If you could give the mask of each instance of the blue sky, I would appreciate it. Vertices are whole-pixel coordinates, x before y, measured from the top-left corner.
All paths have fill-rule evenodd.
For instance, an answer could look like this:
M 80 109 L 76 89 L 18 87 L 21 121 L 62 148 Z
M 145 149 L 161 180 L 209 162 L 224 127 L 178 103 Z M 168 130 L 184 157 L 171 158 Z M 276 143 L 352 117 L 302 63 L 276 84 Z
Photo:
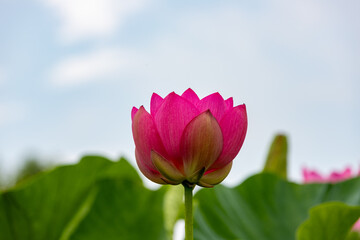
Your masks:
M 299 181 L 302 166 L 319 169 L 324 173 L 349 166 L 359 169 L 360 161 L 360 67 L 360 39 L 359 16 L 360 2 L 356 1 L 224 1 L 181 1 L 142 0 L 130 1 L 106 0 L 30 0 L 25 2 L 17 0 L 1 0 L 0 8 L 0 169 L 8 174 L 15 171 L 26 154 L 35 152 L 44 158 L 54 159 L 58 162 L 74 162 L 83 154 L 96 152 L 114 159 L 124 154 L 134 163 L 134 145 L 132 139 L 130 113 L 132 106 L 144 105 L 148 109 L 151 93 L 156 92 L 163 96 L 172 91 L 180 93 L 190 87 L 203 97 L 214 92 L 219 92 L 226 98 L 233 96 L 236 104 L 246 103 L 248 112 L 249 124 L 247 138 L 225 183 L 232 184 L 261 169 L 267 149 L 274 134 L 279 132 L 288 134 L 290 146 L 289 163 L 290 177 Z

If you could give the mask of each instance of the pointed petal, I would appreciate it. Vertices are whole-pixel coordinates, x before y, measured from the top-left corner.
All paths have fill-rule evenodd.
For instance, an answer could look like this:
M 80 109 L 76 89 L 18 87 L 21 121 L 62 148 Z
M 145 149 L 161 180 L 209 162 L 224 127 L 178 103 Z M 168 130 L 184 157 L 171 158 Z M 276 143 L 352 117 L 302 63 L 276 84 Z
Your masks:
M 199 186 L 206 188 L 212 188 L 215 186 L 213 185 L 208 184 L 206 183 L 201 181 L 201 180 L 196 184 Z
M 195 105 L 197 105 L 200 100 L 196 93 L 190 88 L 189 88 L 180 96 L 186 99 L 190 102 Z
M 142 164 L 148 168 L 155 169 L 155 167 L 152 163 L 150 154 L 152 149 L 157 151 L 162 154 L 166 155 L 166 152 L 162 143 L 159 135 L 157 131 L 151 115 L 147 112 L 142 105 L 135 115 L 133 119 L 132 126 L 133 136 L 135 144 L 138 154 L 141 158 Z
M 132 121 L 135 115 L 138 110 L 136 107 L 133 107 L 131 113 L 131 117 Z
M 217 120 L 219 123 L 222 118 L 224 114 L 226 109 L 226 105 L 224 100 L 220 94 L 218 93 L 214 93 L 202 99 L 196 106 L 200 111 L 201 112 L 203 112 L 207 110 L 210 110 L 213 115 Z
M 153 163 L 156 167 L 159 172 L 167 179 L 163 180 L 169 179 L 168 180 L 174 184 L 179 184 L 185 180 L 185 178 L 181 172 L 173 165 L 173 163 L 169 161 L 155 151 L 151 151 L 151 159 Z
M 215 169 L 222 168 L 234 159 L 240 150 L 244 141 L 247 129 L 247 119 L 246 108 L 244 104 L 234 108 L 226 113 L 220 122 L 220 126 L 222 131 L 223 137 L 223 148 L 222 152 L 220 156 L 216 161 L 209 169 Z
M 150 105 L 150 112 L 152 116 L 155 116 L 158 110 L 163 102 L 163 98 L 158 95 L 159 94 L 153 93 L 151 98 Z
M 226 112 L 233 108 L 233 98 L 231 97 L 229 98 L 226 100 L 225 99 L 226 108 Z
M 167 184 L 176 185 L 180 184 L 178 182 L 174 182 L 169 180 L 170 179 L 166 179 L 165 177 L 161 179 Z
M 170 160 L 174 162 L 175 166 L 181 170 L 182 166 L 180 151 L 180 141 L 182 133 L 185 127 L 193 118 L 199 114 L 199 111 L 189 102 L 183 98 L 174 93 L 170 93 L 164 100 L 155 117 L 155 123 L 158 130 L 163 143 L 168 154 L 171 158 Z
M 212 185 L 212 186 L 220 183 L 226 178 L 229 173 L 231 169 L 233 161 L 232 163 L 232 161 L 222 168 L 215 170 L 209 171 L 209 172 L 204 174 L 204 176 L 200 179 L 199 183 L 203 185 Z
M 149 167 L 149 165 L 145 163 L 149 160 L 147 160 L 147 156 L 142 156 L 136 149 L 135 151 L 135 155 L 137 164 L 139 168 L 143 175 L 153 182 L 161 184 L 168 184 L 162 179 L 164 178 L 155 168 Z
M 219 156 L 221 152 L 223 144 L 223 139 L 220 127 L 218 123 L 214 117 L 209 110 L 194 118 L 186 127 L 181 138 L 180 147 L 181 154 L 183 158 L 184 170 L 186 177 L 189 177 L 203 168 L 205 168 L 205 170 L 212 165 Z

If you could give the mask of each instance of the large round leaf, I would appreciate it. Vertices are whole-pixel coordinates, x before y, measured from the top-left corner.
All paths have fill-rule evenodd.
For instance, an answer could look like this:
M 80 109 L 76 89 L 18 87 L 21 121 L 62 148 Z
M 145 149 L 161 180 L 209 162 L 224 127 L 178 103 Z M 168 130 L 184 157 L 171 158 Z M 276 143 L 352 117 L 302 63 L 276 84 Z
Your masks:
M 46 240 L 59 239 L 63 230 L 78 208 L 86 197 L 91 187 L 99 176 L 106 169 L 114 163 L 102 157 L 84 157 L 79 164 L 59 167 L 51 171 L 42 174 L 2 193 L 0 200 L 0 208 L 4 209 L 0 214 L 0 219 L 5 219 L 0 224 L 0 239 L 13 239 Z
M 166 239 L 166 234 L 164 226 L 163 211 L 163 205 L 164 189 L 153 191 L 146 189 L 134 181 L 121 179 L 107 179 L 100 181 L 97 185 L 97 194 L 88 212 L 70 236 L 69 240 L 96 240 L 100 239 L 113 240 L 131 240 L 142 239 L 157 240 Z
M 84 157 L 79 164 L 60 167 L 36 177 L 30 181 L 0 194 L 0 240 L 48 240 L 85 239 L 89 240 L 94 239 L 165 239 L 165 232 L 163 212 L 163 199 L 165 192 L 165 188 L 156 191 L 152 191 L 145 188 L 135 169 L 126 161 L 113 162 L 101 157 Z
M 196 240 L 217 240 L 221 239 L 232 240 L 236 239 L 247 240 L 290 240 L 295 239 L 297 227 L 308 217 L 308 210 L 312 207 L 326 201 L 341 201 L 351 205 L 360 205 L 360 178 L 353 179 L 333 185 L 331 184 L 313 184 L 301 185 L 289 182 L 281 178 L 271 174 L 259 174 L 249 178 L 240 185 L 234 188 L 230 188 L 222 186 L 217 186 L 212 189 L 203 189 L 198 192 L 195 197 L 198 203 L 195 212 L 195 227 L 194 232 Z
M 337 240 L 354 239 L 357 234 L 349 233 L 351 230 L 351 228 L 354 224 L 360 217 L 360 207 L 350 206 L 340 202 L 327 202 L 314 207 L 310 211 L 310 215 L 308 219 L 299 226 L 297 233 L 297 240 L 311 240 L 315 239 L 322 240 Z

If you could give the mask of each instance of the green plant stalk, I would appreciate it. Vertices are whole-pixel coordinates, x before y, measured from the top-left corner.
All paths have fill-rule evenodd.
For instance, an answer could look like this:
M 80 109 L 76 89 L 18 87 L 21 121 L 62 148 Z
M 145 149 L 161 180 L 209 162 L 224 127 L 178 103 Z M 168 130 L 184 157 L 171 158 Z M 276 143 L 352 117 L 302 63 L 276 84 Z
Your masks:
M 193 202 L 192 204 L 193 196 L 193 190 L 194 186 L 189 186 L 188 184 L 184 183 L 183 186 L 184 186 L 185 202 L 185 240 L 193 240 Z

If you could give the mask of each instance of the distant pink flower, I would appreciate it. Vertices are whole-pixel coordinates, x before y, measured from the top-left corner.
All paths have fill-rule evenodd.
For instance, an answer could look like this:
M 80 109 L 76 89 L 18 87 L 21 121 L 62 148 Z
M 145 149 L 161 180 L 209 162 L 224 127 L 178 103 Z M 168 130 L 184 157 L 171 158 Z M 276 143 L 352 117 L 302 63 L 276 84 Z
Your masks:
M 343 172 L 333 172 L 328 176 L 324 176 L 320 175 L 317 171 L 311 170 L 306 169 L 308 168 L 303 168 L 303 174 L 304 182 L 307 183 L 329 183 L 327 182 L 334 183 L 339 182 L 353 177 L 355 176 L 352 176 L 351 168 L 347 167 Z
M 245 104 L 233 107 L 233 98 L 225 100 L 218 92 L 201 99 L 197 95 L 193 90 L 188 89 L 180 96 L 173 92 L 163 98 L 153 92 L 150 104 L 150 113 L 142 106 L 138 109 L 134 107 L 132 111 L 132 130 L 136 148 L 135 150 L 136 160 L 140 170 L 151 181 L 162 184 L 178 184 L 182 183 L 195 184 L 205 187 L 211 187 L 223 181 L 231 169 L 232 161 L 238 153 L 244 141 L 247 129 L 247 117 Z
M 317 171 L 311 170 L 306 169 L 308 168 L 303 168 L 303 175 L 304 183 L 334 183 L 346 180 L 357 176 L 352 174 L 351 168 L 347 167 L 343 172 L 335 172 L 337 171 L 332 172 L 329 176 L 324 176 L 320 175 Z M 355 224 L 351 230 L 356 231 L 360 232 L 360 218 Z M 360 176 L 360 172 L 359 170 L 358 176 Z

